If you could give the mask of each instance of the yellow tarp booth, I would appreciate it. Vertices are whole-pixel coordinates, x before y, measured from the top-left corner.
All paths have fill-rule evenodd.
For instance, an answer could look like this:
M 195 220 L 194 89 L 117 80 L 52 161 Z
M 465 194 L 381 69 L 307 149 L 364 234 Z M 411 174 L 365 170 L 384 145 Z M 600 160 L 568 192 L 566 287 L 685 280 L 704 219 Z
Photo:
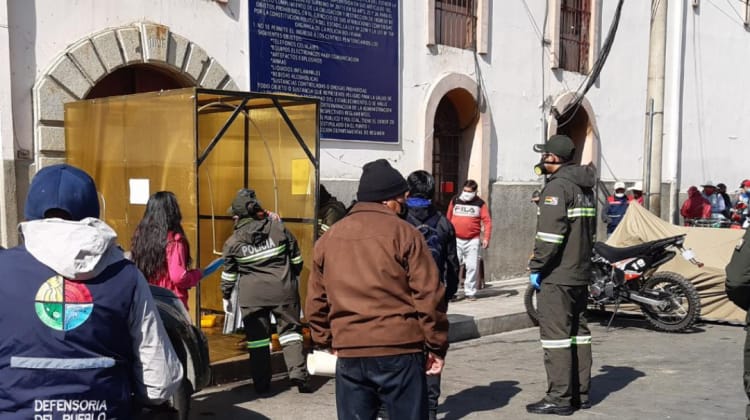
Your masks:
M 675 226 L 655 216 L 636 203 L 631 203 L 623 219 L 607 242 L 610 246 L 630 246 L 666 237 L 687 233 L 685 246 L 694 250 L 697 259 L 705 264 L 701 269 L 678 256 L 660 267 L 660 271 L 670 271 L 679 273 L 692 282 L 698 290 L 702 307 L 701 318 L 708 320 L 713 320 L 745 324 L 745 312 L 728 300 L 725 293 L 725 268 L 731 257 L 733 250 L 744 234 L 745 230 Z
M 306 267 L 310 261 L 317 227 L 316 205 L 319 170 L 319 102 L 314 99 L 290 96 L 220 91 L 190 88 L 184 89 L 73 102 L 65 105 L 66 161 L 89 172 L 97 183 L 101 200 L 101 217 L 117 231 L 121 245 L 127 250 L 134 230 L 143 215 L 149 195 L 162 190 L 173 191 L 177 197 L 183 214 L 183 227 L 190 244 L 194 265 L 201 268 L 220 255 L 224 241 L 231 235 L 233 223 L 227 211 L 237 191 L 244 187 L 255 189 L 264 207 L 279 214 L 300 243 Z M 220 270 L 201 282 L 198 288 L 190 292 L 190 307 L 196 320 L 200 315 L 199 311 L 222 311 L 219 286 Z M 304 294 L 308 270 L 304 269 L 301 278 L 300 292 Z

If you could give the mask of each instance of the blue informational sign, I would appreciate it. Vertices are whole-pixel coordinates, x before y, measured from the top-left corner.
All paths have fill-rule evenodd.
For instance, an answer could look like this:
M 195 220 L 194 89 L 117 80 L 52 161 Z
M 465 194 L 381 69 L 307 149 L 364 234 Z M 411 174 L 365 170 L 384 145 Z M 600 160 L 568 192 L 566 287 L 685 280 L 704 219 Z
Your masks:
M 321 99 L 321 138 L 327 139 L 390 142 L 398 142 L 399 86 L 398 0 L 250 0 L 250 83 L 252 91 L 261 92 L 289 93 Z

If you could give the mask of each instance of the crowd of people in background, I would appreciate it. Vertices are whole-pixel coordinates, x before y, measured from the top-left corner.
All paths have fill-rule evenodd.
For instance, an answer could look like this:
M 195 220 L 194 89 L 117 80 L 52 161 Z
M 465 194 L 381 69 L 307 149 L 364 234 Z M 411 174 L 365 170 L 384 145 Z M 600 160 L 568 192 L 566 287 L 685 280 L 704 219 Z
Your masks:
M 744 179 L 732 198 L 727 191 L 727 186 L 723 183 L 715 184 L 710 180 L 701 185 L 702 192 L 695 186 L 689 186 L 688 191 L 688 197 L 681 206 L 680 213 L 684 220 L 684 224 L 690 226 L 696 225 L 701 226 L 701 221 L 713 221 L 711 226 L 719 222 L 723 226 L 736 226 L 744 228 L 748 228 L 748 202 L 750 202 L 750 180 Z

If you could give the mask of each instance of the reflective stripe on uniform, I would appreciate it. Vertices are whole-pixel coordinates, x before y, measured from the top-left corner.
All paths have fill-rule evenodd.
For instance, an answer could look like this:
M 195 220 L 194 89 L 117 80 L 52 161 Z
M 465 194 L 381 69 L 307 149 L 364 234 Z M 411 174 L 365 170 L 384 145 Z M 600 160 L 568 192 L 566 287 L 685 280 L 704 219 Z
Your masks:
M 304 337 L 300 334 L 295 332 L 291 332 L 279 336 L 279 342 L 281 345 L 285 345 L 292 342 L 302 342 Z
M 238 274 L 236 273 L 232 273 L 222 272 L 221 277 L 221 279 L 227 281 L 234 282 L 237 280 L 238 276 Z
M 596 217 L 596 212 L 595 208 L 591 207 L 584 207 L 582 208 L 573 208 L 567 210 L 567 217 Z
M 320 230 L 323 232 L 325 232 L 329 230 L 330 228 L 329 226 L 325 224 L 321 224 L 320 226 Z
M 67 370 L 97 369 L 115 367 L 115 360 L 110 357 L 74 358 L 58 358 L 36 357 L 26 357 L 12 356 L 10 359 L 10 368 L 40 369 Z
M 248 341 L 247 344 L 247 348 L 251 349 L 267 347 L 270 346 L 271 341 L 270 338 L 265 338 L 267 339 L 263 339 L 254 341 Z
M 303 262 L 302 256 L 298 256 L 293 258 L 292 257 L 291 262 L 293 264 L 299 264 Z
M 282 254 L 286 251 L 286 245 L 284 244 L 273 248 L 269 249 L 256 254 L 251 255 L 243 257 L 238 257 L 237 260 L 240 263 L 249 263 L 258 262 L 263 260 L 272 258 Z
M 589 344 L 589 346 L 592 342 L 592 336 L 588 335 L 589 336 L 575 336 L 571 337 L 571 344 L 578 345 L 585 344 Z
M 569 337 L 568 339 L 554 340 L 541 340 L 542 346 L 544 348 L 549 348 L 547 349 L 556 348 L 569 348 L 571 345 L 571 341 L 572 341 Z
M 546 242 L 558 244 L 562 243 L 564 239 L 564 235 L 555 234 L 542 232 L 537 232 L 536 239 Z

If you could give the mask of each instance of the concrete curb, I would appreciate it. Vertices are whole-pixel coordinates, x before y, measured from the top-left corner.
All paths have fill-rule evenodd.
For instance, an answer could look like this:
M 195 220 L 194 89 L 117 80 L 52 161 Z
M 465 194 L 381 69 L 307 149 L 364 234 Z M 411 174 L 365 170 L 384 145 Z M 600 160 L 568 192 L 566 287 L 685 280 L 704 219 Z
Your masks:
M 533 327 L 533 323 L 525 312 L 485 317 L 475 317 L 458 314 L 449 314 L 449 342 L 453 343 L 505 332 Z M 247 354 L 218 362 L 212 364 L 212 386 L 250 379 L 250 365 Z M 272 356 L 272 371 L 274 375 L 281 374 L 287 371 L 282 352 L 274 352 Z

